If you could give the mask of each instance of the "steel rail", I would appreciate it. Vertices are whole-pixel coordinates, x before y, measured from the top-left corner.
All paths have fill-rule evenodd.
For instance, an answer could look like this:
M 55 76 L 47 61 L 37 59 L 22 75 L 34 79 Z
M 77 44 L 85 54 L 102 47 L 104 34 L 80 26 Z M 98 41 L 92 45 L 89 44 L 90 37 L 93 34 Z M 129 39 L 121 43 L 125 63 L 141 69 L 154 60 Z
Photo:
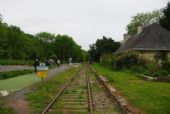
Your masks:
M 77 72 L 65 85 L 59 92 L 52 100 L 45 108 L 41 114 L 46 114 L 54 103 L 59 97 L 60 95 L 61 97 L 61 95 L 64 91 L 70 84 L 72 81 L 78 74 L 81 69 L 81 67 L 78 72 L 77 70 Z
M 90 85 L 89 75 L 87 73 L 87 67 L 86 69 L 86 77 L 87 85 L 88 97 L 88 101 L 89 105 L 87 106 L 89 106 L 89 110 L 90 112 L 88 113 L 93 114 L 93 108 L 92 95 Z

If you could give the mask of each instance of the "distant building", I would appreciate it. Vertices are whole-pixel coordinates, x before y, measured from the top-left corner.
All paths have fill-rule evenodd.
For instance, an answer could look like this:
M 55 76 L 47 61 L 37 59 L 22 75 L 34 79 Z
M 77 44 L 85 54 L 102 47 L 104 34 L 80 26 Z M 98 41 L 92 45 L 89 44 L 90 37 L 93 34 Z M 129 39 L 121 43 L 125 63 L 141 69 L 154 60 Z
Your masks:
M 138 27 L 138 31 L 136 35 L 130 36 L 127 34 L 124 35 L 124 41 L 122 42 L 122 46 L 114 53 L 116 54 L 120 54 L 126 52 L 134 51 L 139 52 L 139 56 L 140 56 L 146 59 L 150 60 L 154 60 L 154 55 L 161 51 L 166 51 L 168 53 L 168 57 L 170 60 L 170 32 L 165 29 L 158 24 L 154 24 L 156 23 L 153 24 L 146 28 Z

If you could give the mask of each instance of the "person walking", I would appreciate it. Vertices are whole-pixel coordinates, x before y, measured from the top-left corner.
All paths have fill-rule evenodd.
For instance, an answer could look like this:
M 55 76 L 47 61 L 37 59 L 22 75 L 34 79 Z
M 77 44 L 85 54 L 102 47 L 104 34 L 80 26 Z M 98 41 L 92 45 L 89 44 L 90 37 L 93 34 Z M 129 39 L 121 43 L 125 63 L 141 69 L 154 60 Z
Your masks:
M 37 59 L 35 59 L 34 64 L 34 70 L 36 74 L 37 72 L 37 66 L 39 66 L 39 60 Z
M 59 59 L 58 58 L 57 63 L 58 67 L 62 66 L 61 65 L 61 63 Z

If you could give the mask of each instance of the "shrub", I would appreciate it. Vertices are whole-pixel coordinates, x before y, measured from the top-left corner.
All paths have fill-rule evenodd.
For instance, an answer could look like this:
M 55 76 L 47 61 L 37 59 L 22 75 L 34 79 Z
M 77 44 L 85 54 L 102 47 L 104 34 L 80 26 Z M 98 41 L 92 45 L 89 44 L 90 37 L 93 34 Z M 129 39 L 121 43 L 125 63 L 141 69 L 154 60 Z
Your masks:
M 154 77 L 157 77 L 161 75 L 160 72 L 155 72 L 151 75 Z
M 139 65 L 144 66 L 146 62 L 145 61 L 143 58 L 140 58 L 137 52 L 125 52 L 127 53 L 118 54 L 120 55 L 115 55 L 114 64 L 116 64 L 115 67 L 116 65 L 116 69 L 127 68 L 129 68 L 134 65 Z
M 111 65 L 111 64 L 113 60 L 113 55 L 111 54 L 103 54 L 100 58 L 100 63 L 105 66 Z
M 162 69 L 164 69 L 168 71 L 170 74 L 170 61 L 163 61 L 162 64 Z
M 169 71 L 163 70 L 158 71 L 160 72 L 160 76 L 168 76 L 168 72 Z
M 130 70 L 133 72 L 137 73 L 141 73 L 140 74 L 146 71 L 146 69 L 142 66 L 133 65 Z
M 153 63 L 149 62 L 151 63 L 146 64 L 146 67 L 151 74 L 152 74 L 157 71 L 157 67 L 155 63 L 151 62 Z
M 152 74 L 153 77 L 164 76 L 168 76 L 168 71 L 164 70 L 158 70 Z
M 142 73 L 143 75 L 150 76 L 152 74 L 148 71 L 146 71 Z

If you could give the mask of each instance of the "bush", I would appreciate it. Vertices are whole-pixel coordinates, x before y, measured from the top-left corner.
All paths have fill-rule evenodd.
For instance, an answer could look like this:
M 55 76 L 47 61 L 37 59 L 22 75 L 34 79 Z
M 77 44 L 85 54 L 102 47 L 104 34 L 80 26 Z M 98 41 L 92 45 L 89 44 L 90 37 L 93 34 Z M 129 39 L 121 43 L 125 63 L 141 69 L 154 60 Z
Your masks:
M 150 76 L 152 74 L 148 71 L 146 71 L 142 73 L 143 75 Z
M 164 76 L 168 76 L 168 71 L 164 70 L 158 70 L 152 74 L 153 77 Z
M 160 72 L 155 72 L 151 75 L 154 77 L 157 77 L 161 75 Z
M 146 62 L 145 61 L 144 59 L 139 57 L 138 53 L 134 52 L 126 52 L 128 53 L 123 53 L 119 55 L 115 55 L 114 63 L 116 68 L 116 69 L 127 68 L 131 68 L 131 66 L 135 65 L 139 65 L 144 66 Z
M 168 71 L 170 74 L 170 61 L 163 61 L 162 64 L 162 69 L 164 69 Z
M 168 76 L 168 71 L 164 70 L 160 70 L 160 72 L 159 70 L 160 76 Z
M 141 66 L 133 65 L 130 70 L 135 73 L 139 73 L 140 74 L 147 71 L 146 70 L 143 66 Z
M 152 74 L 157 71 L 157 67 L 155 63 L 151 63 L 151 62 L 147 64 L 146 63 L 146 67 L 151 74 Z
M 111 54 L 105 54 L 101 56 L 100 59 L 100 63 L 105 66 L 108 66 L 112 64 L 113 59 L 113 55 Z

